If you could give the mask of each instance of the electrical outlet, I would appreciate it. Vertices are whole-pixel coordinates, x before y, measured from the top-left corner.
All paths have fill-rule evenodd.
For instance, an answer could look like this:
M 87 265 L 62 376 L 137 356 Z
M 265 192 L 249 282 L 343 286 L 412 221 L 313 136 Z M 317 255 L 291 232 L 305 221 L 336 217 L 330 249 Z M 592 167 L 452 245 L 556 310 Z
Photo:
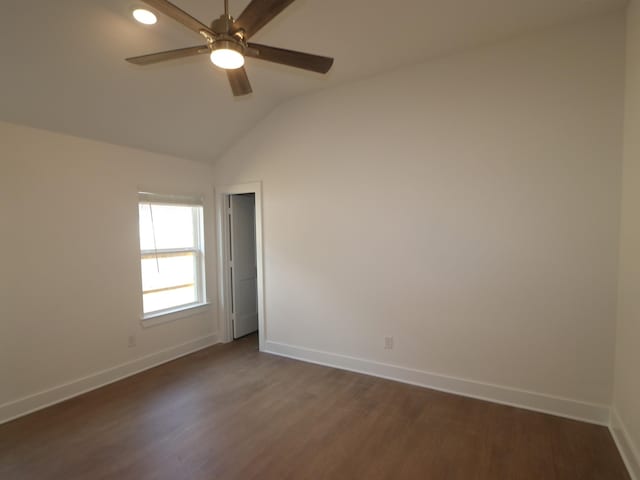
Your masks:
M 128 347 L 131 348 L 135 347 L 136 345 L 136 336 L 134 335 L 130 335 L 128 338 Z
M 389 350 L 393 349 L 394 345 L 394 338 L 392 337 L 385 337 L 384 342 L 384 348 L 388 350 Z

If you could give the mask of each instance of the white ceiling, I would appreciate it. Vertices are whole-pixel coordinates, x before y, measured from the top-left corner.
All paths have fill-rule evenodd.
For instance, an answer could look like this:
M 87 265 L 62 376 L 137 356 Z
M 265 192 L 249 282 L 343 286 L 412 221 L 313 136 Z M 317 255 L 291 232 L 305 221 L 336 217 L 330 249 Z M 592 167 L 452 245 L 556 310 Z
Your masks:
M 210 64 L 207 55 L 145 67 L 132 66 L 122 59 L 132 56 L 202 43 L 200 37 L 162 15 L 154 28 L 137 24 L 129 15 L 133 7 L 144 5 L 137 0 L 2 0 L 0 18 L 0 119 L 75 135 L 210 162 L 279 103 L 291 97 L 408 64 L 416 63 L 434 56 L 554 24 L 622 8 L 627 0 L 298 0 L 252 39 L 256 42 L 335 57 L 334 67 L 327 77 L 249 58 L 247 68 L 255 93 L 243 98 L 232 98 L 225 75 Z M 221 13 L 223 0 L 173 0 L 176 4 L 207 24 Z M 238 15 L 249 0 L 230 0 L 232 14 Z

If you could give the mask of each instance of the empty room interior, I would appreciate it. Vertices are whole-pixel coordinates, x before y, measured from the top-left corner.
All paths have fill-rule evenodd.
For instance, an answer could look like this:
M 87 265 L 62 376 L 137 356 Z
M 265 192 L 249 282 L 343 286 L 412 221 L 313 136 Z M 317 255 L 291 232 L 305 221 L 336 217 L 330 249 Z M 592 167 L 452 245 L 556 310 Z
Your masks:
M 640 0 L 350 0 L 7 0 L 0 9 L 0 480 L 149 479 L 431 479 L 640 480 Z

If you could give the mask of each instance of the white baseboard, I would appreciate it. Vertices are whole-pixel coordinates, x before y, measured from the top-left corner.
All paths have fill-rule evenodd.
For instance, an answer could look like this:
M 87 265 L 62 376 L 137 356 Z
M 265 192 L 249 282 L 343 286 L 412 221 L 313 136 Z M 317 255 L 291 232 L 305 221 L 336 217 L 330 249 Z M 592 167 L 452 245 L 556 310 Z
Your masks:
M 615 408 L 611 408 L 611 422 L 609 428 L 620 453 L 632 479 L 633 480 L 640 480 L 640 452 L 630 437 L 626 428 Z
M 605 426 L 609 424 L 609 406 L 595 404 L 501 386 L 441 375 L 419 370 L 342 355 L 289 345 L 267 340 L 264 351 L 268 353 L 345 370 L 361 373 L 450 393 L 526 409 Z
M 216 334 L 212 334 L 138 358 L 129 362 L 118 365 L 52 388 L 0 405 L 0 424 L 7 422 L 36 411 L 109 384 L 202 349 L 218 343 L 218 338 Z

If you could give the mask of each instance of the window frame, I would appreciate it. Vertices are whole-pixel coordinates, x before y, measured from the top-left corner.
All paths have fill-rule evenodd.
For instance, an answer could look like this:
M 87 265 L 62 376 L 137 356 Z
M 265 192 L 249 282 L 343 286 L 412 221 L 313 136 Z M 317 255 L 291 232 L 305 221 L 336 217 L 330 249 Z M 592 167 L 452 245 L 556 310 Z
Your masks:
M 140 255 L 140 278 L 141 320 L 144 325 L 152 325 L 188 316 L 209 305 L 207 300 L 205 254 L 204 223 L 204 203 L 202 197 L 190 197 L 174 195 L 166 195 L 147 192 L 138 192 L 138 231 L 140 227 L 140 209 L 141 205 L 160 206 L 173 206 L 190 207 L 193 225 L 194 247 L 184 248 L 142 249 L 140 243 L 140 236 L 138 243 Z M 194 261 L 194 272 L 196 301 L 149 312 L 144 312 L 144 294 L 154 290 L 143 291 L 142 260 L 146 258 L 154 258 L 158 256 L 174 257 L 185 254 L 193 255 Z M 177 286 L 165 290 L 171 290 L 183 287 Z

